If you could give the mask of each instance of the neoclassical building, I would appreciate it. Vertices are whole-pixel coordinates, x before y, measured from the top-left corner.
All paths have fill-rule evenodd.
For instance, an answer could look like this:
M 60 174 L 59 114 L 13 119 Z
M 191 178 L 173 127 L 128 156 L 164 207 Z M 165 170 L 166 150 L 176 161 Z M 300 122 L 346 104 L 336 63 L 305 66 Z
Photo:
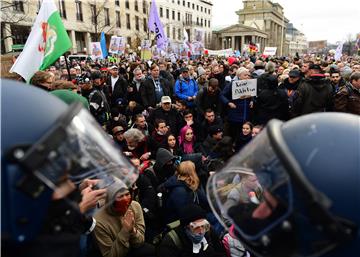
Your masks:
M 100 32 L 104 31 L 108 43 L 112 35 L 116 35 L 125 37 L 128 44 L 133 47 L 137 47 L 142 39 L 148 38 L 153 39 L 155 35 L 148 32 L 148 25 L 149 13 L 151 4 L 151 0 L 54 0 L 72 43 L 71 53 L 88 53 L 90 43 L 94 41 L 99 41 Z M 204 34 L 205 46 L 211 43 L 212 8 L 212 0 L 156 0 L 159 15 L 162 22 L 168 38 L 174 42 L 183 42 L 183 38 L 184 34 L 183 29 L 185 28 L 189 36 L 189 40 L 195 39 L 195 30 L 201 30 Z M 23 46 L 26 41 L 41 5 L 41 0 L 0 0 L 1 8 L 1 54 L 13 51 L 13 45 L 18 46 Z
M 244 44 L 248 44 L 251 42 L 260 45 L 260 52 L 262 52 L 265 46 L 274 47 L 278 47 L 277 55 L 288 55 L 289 42 L 286 39 L 286 26 L 289 21 L 284 15 L 283 7 L 279 3 L 274 3 L 269 0 L 243 0 L 244 7 L 236 12 L 239 17 L 239 23 L 213 32 L 214 47 L 217 49 L 232 48 L 235 50 L 243 50 Z

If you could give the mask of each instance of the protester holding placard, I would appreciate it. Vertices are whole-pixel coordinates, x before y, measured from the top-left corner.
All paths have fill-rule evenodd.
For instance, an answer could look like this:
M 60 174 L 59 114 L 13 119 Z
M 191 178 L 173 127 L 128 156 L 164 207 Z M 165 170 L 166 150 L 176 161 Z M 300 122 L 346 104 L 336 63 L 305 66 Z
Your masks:
M 227 82 L 225 86 L 220 95 L 220 98 L 226 108 L 226 115 L 227 115 L 225 128 L 227 128 L 226 134 L 230 136 L 235 140 L 238 136 L 238 132 L 241 131 L 243 123 L 249 120 L 250 116 L 250 110 L 253 106 L 253 103 L 251 95 L 236 95 L 234 90 L 236 86 L 238 81 L 250 79 L 250 74 L 247 69 L 242 67 L 237 70 L 235 78 L 231 82 Z

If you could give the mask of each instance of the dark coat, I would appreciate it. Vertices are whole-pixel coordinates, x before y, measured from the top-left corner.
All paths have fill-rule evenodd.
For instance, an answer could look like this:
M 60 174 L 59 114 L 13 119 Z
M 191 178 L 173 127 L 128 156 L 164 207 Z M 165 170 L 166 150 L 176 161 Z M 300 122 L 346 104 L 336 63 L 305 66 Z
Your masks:
M 288 100 L 287 95 L 284 90 L 279 89 L 277 84 L 277 80 L 276 76 L 268 74 L 261 75 L 266 83 L 259 91 L 258 89 L 258 94 L 256 99 L 255 118 L 257 124 L 266 124 L 269 120 L 274 118 L 284 120 L 288 117 Z
M 202 152 L 204 156 L 212 155 L 214 147 L 217 145 L 218 141 L 213 138 L 209 134 L 206 139 L 202 144 L 201 146 Z
M 115 90 L 112 90 L 111 83 L 111 77 L 110 75 L 107 79 L 107 86 L 106 86 L 108 94 L 109 94 L 110 104 L 111 106 L 115 106 L 116 104 L 116 100 L 120 98 L 125 99 L 127 99 L 127 93 L 128 83 L 123 77 L 119 75 L 119 77 L 115 84 L 114 89 Z
M 219 116 L 216 116 L 214 122 L 212 123 L 208 123 L 208 122 L 205 118 L 202 122 L 200 126 L 200 129 L 199 138 L 196 139 L 198 142 L 201 141 L 205 140 L 209 134 L 209 131 L 210 127 L 214 126 L 218 127 L 223 128 L 223 122 Z
M 149 78 L 148 78 L 141 84 L 140 89 L 140 93 L 142 101 L 143 104 L 145 108 L 151 107 L 155 107 L 157 103 L 156 99 L 155 86 L 153 81 L 151 77 Z M 167 80 L 160 77 L 160 79 L 159 77 L 161 88 L 162 86 L 164 96 L 171 96 L 171 91 L 169 83 Z
M 206 109 L 210 108 L 211 109 L 216 113 L 214 114 L 220 115 L 222 111 L 222 104 L 220 98 L 220 91 L 217 91 L 215 95 L 209 95 L 207 89 L 207 87 L 203 87 L 205 88 L 200 89 L 197 95 L 196 100 L 196 104 L 198 112 L 202 115 L 204 115 Z
M 172 108 L 171 107 L 170 111 L 165 111 L 162 107 L 158 107 L 152 112 L 151 113 L 148 119 L 148 120 L 151 124 L 155 124 L 155 120 L 157 119 L 161 119 L 165 120 L 167 125 L 170 127 L 171 133 L 178 135 L 180 131 L 182 123 L 182 118 L 178 111 L 176 109 Z
M 360 90 L 355 88 L 351 85 L 347 85 L 347 86 L 342 87 L 339 91 L 335 96 L 334 104 L 335 108 L 335 111 L 341 112 L 345 112 L 360 115 Z
M 175 175 L 167 180 L 164 184 L 164 188 L 165 188 L 167 192 L 167 196 L 165 204 L 166 222 L 169 223 L 179 219 L 180 210 L 184 206 L 188 204 L 194 203 L 199 205 L 205 210 L 209 210 L 209 207 L 204 189 L 200 186 L 196 191 L 192 191 L 184 181 L 179 181 Z
M 225 249 L 223 249 L 219 242 L 219 239 L 213 234 L 211 230 L 204 235 L 207 241 L 208 245 L 207 249 L 205 251 L 201 250 L 198 254 L 193 254 L 193 245 L 191 241 L 187 236 L 183 227 L 181 226 L 174 229 L 181 243 L 181 247 L 177 246 L 169 234 L 165 235 L 159 247 L 158 253 L 157 257 L 170 257 L 168 256 L 175 257 L 226 257 Z
M 305 79 L 303 83 L 301 83 L 296 92 L 296 95 L 294 101 L 294 105 L 293 110 L 294 116 L 298 116 L 311 113 L 318 112 L 331 111 L 333 108 L 333 89 L 329 81 L 322 75 L 315 74 L 307 79 Z
M 223 90 L 222 90 L 220 94 L 220 98 L 225 107 L 227 111 L 227 115 L 228 121 L 235 123 L 244 123 L 245 121 L 249 120 L 250 112 L 250 103 L 252 100 L 252 98 L 240 99 L 232 100 L 232 82 L 227 82 Z M 229 102 L 235 103 L 236 107 L 237 108 L 233 109 L 232 109 L 228 106 Z
M 286 78 L 283 83 L 279 85 L 279 89 L 283 89 L 286 94 L 288 98 L 288 105 L 289 103 L 288 110 L 288 116 L 286 120 L 287 120 L 293 117 L 293 111 L 294 99 L 296 95 L 296 91 L 298 87 L 302 82 L 302 79 L 299 79 L 296 83 L 292 84 L 290 83 L 288 78 Z
M 137 84 L 133 79 L 129 84 L 129 88 L 131 88 L 131 92 L 129 92 L 127 93 L 128 97 L 127 98 L 128 101 L 134 101 L 139 104 L 142 105 L 143 105 L 142 99 L 141 96 L 140 91 L 141 83 L 145 80 L 141 80 L 139 89 L 138 90 Z

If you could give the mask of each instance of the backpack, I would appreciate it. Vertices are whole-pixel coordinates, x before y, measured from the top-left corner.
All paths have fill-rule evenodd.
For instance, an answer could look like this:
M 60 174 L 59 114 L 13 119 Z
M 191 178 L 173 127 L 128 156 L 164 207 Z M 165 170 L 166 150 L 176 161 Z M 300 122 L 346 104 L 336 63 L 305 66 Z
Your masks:
M 166 225 L 165 229 L 158 235 L 154 238 L 153 243 L 153 244 L 158 246 L 166 235 L 168 234 L 172 241 L 178 249 L 178 250 L 182 250 L 183 245 L 178 235 L 175 230 L 180 224 L 180 221 L 178 220 L 175 221 Z

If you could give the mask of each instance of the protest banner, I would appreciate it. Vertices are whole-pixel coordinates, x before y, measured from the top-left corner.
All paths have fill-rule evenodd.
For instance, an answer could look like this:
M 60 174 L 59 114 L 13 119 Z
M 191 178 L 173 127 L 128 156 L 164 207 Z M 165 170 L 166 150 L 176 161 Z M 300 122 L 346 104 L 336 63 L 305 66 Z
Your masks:
M 118 54 L 119 42 L 119 37 L 115 36 L 112 36 L 110 41 L 109 52 L 110 53 L 114 54 Z
M 241 80 L 233 81 L 232 84 L 232 98 L 233 100 L 246 98 L 256 96 L 257 94 L 257 80 L 255 79 L 250 79 L 248 80 Z
M 125 38 L 123 37 L 118 37 L 118 55 L 126 54 L 125 53 L 126 45 Z
M 141 59 L 144 60 L 150 60 L 152 57 L 151 48 L 151 44 L 150 40 L 143 40 L 141 44 Z
M 91 57 L 93 60 L 102 59 L 103 57 L 102 51 L 101 48 L 100 42 L 91 42 L 90 45 L 90 49 Z
M 214 50 L 208 50 L 207 48 L 208 55 L 211 56 L 221 56 L 228 57 L 234 55 L 234 52 L 232 48 L 228 48 L 230 49 Z
M 265 47 L 263 54 L 263 55 L 270 56 L 274 56 L 276 54 L 277 48 L 278 47 Z
M 203 44 L 201 42 L 195 41 L 191 43 L 192 47 L 192 55 L 202 55 L 204 50 Z

